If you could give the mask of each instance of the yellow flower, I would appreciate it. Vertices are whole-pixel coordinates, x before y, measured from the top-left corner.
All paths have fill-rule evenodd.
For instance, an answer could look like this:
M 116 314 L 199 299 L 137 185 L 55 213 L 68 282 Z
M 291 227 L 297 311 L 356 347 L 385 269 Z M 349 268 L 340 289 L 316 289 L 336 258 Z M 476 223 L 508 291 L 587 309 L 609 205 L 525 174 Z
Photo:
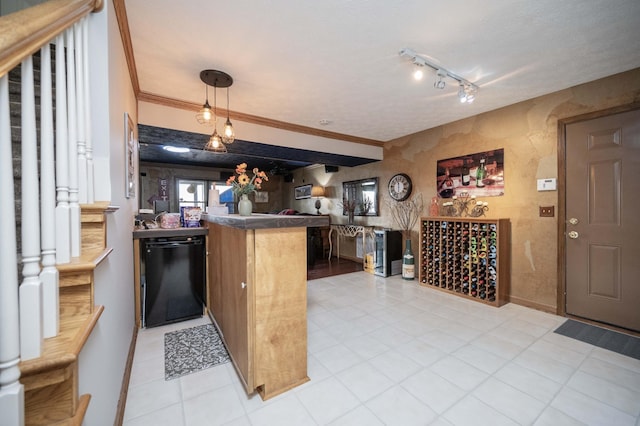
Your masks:
M 247 164 L 245 163 L 240 163 L 242 164 L 238 165 L 237 164 L 236 173 L 240 175 L 246 173 Z
M 243 186 L 244 186 L 251 182 L 249 181 L 251 180 L 246 173 L 245 173 L 238 175 L 238 183 Z

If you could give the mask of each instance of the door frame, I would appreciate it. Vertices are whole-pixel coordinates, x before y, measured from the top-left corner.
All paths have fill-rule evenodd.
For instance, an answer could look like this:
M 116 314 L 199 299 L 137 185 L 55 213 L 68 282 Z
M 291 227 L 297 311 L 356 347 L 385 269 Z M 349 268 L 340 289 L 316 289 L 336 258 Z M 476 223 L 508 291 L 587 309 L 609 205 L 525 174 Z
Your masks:
M 590 120 L 616 114 L 640 109 L 640 101 L 575 116 L 564 118 L 558 120 L 558 142 L 557 149 L 558 171 L 558 178 L 557 235 L 558 239 L 557 246 L 558 258 L 557 269 L 558 273 L 557 282 L 557 300 L 556 315 L 567 317 L 566 308 L 566 240 L 565 236 L 566 230 L 566 224 L 565 220 L 566 212 L 566 126 L 578 122 Z

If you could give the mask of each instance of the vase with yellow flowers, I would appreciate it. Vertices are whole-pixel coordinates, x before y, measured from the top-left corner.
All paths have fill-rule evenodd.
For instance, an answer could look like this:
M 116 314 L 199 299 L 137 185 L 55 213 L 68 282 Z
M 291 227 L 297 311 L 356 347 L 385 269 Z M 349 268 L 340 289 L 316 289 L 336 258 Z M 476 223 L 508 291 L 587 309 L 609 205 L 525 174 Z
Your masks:
M 253 168 L 252 172 L 252 176 L 249 176 L 246 163 L 237 164 L 235 171 L 236 175 L 232 175 L 226 182 L 227 185 L 232 187 L 232 191 L 241 199 L 238 203 L 238 213 L 242 216 L 250 216 L 252 213 L 252 204 L 248 197 L 248 195 L 260 189 L 263 182 L 268 181 L 268 177 L 264 171 L 261 171 L 257 168 Z

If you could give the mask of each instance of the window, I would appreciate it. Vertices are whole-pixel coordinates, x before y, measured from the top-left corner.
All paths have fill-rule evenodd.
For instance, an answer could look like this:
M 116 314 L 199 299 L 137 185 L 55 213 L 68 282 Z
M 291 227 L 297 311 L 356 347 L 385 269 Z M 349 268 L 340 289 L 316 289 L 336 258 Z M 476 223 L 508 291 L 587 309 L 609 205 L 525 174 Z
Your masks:
M 204 213 L 206 210 L 206 203 L 207 201 L 205 193 L 205 188 L 207 188 L 207 182 L 203 180 L 177 179 L 178 189 L 179 209 L 182 207 L 200 207 Z
M 229 213 L 235 213 L 235 200 L 231 185 L 227 186 L 225 182 L 218 182 L 205 180 L 187 179 L 177 179 L 179 205 L 178 208 L 185 207 L 200 207 L 204 213 L 208 204 L 209 190 L 213 188 L 219 191 L 219 204 L 227 206 Z

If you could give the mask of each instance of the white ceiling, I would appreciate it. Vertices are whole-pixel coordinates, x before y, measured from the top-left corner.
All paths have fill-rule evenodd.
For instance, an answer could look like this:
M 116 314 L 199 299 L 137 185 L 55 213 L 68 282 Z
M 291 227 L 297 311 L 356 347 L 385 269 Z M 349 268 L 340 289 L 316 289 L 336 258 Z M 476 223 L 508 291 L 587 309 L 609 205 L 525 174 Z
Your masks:
M 386 141 L 640 66 L 640 0 L 305 0 L 243 0 L 223 1 L 201 0 L 125 0 L 141 92 L 202 104 L 206 86 L 198 79 L 201 69 L 217 69 L 229 73 L 235 81 L 230 90 L 230 110 L 247 114 L 380 141 Z M 475 103 L 470 105 L 458 103 L 456 81 L 449 79 L 444 90 L 433 89 L 435 72 L 429 72 L 421 82 L 413 81 L 411 62 L 397 53 L 405 46 L 480 87 Z M 218 107 L 226 107 L 226 91 L 218 90 Z M 320 126 L 320 120 L 330 120 L 330 125 Z

